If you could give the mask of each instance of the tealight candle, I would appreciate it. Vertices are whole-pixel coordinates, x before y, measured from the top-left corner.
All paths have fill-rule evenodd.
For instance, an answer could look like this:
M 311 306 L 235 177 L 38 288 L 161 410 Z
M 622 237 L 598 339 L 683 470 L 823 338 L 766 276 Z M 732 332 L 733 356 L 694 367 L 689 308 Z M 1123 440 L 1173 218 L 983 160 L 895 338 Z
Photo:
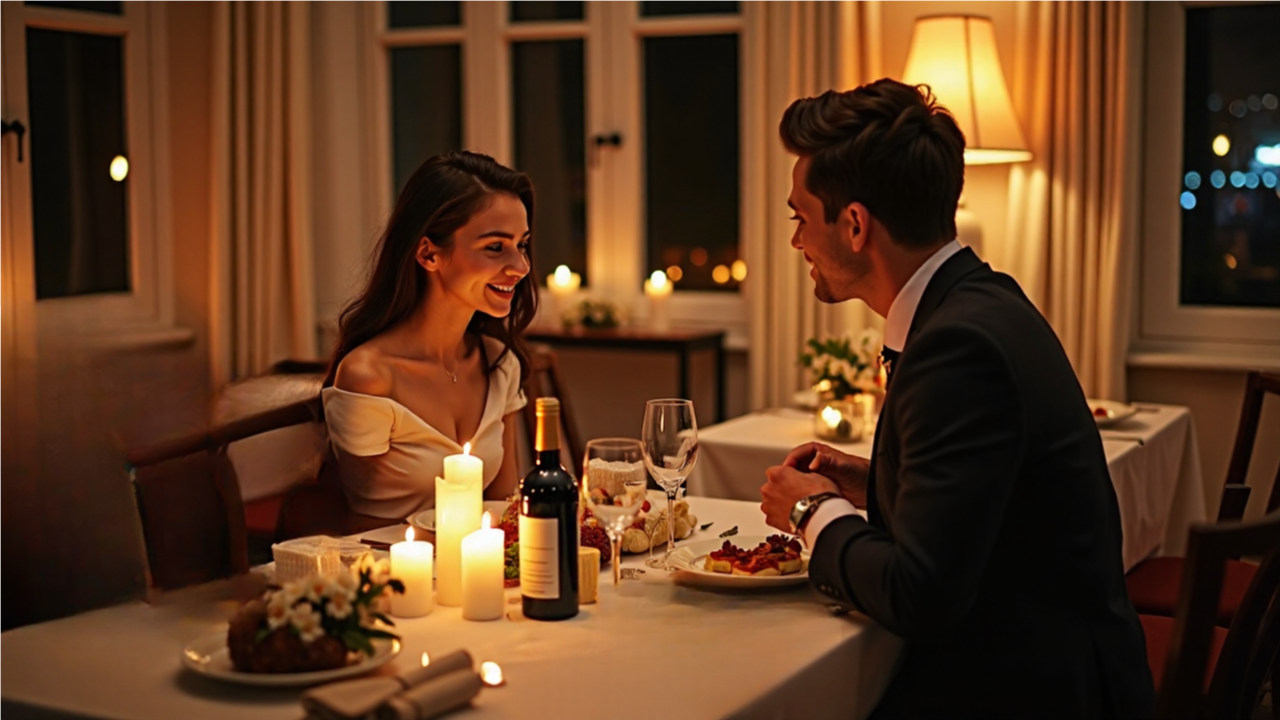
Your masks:
M 504 547 L 505 533 L 500 529 L 491 527 L 491 513 L 485 512 L 482 517 L 481 528 L 462 539 L 462 614 L 464 619 L 482 621 L 502 619 L 504 608 Z
M 814 428 L 818 438 L 845 443 L 856 442 L 863 436 L 863 413 L 861 409 L 856 409 L 852 402 L 834 400 L 823 403 L 815 417 Z
M 414 542 L 414 531 L 411 527 L 406 529 L 405 542 L 394 543 L 390 548 L 391 564 L 391 576 L 404 584 L 404 593 L 393 593 L 391 597 L 391 611 L 394 616 L 405 618 L 419 617 L 429 614 L 434 607 L 432 588 L 433 546 L 430 542 Z
M 444 460 L 444 478 L 436 478 L 436 492 L 437 600 L 441 605 L 456 607 L 462 605 L 462 539 L 479 528 L 483 504 L 483 463 L 481 459 L 471 455 L 469 442 L 462 455 L 447 456 Z
M 673 285 L 663 270 L 655 270 L 644 284 L 644 291 L 650 302 L 650 324 L 653 329 L 661 331 L 669 330 L 670 325 L 668 304 L 673 291 Z
M 559 265 L 553 274 L 547 276 L 547 287 L 552 296 L 551 308 L 554 314 L 556 323 L 563 321 L 566 311 L 571 308 L 574 299 L 581 285 L 581 278 L 580 274 L 572 272 L 567 265 Z

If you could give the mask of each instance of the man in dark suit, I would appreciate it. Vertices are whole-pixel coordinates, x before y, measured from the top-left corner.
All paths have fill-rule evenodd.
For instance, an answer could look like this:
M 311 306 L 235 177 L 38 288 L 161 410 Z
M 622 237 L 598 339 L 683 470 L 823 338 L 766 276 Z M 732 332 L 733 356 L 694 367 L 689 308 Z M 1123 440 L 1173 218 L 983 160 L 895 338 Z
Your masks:
M 771 526 L 801 534 L 813 550 L 809 570 L 812 587 L 839 605 L 861 611 L 908 641 L 900 668 L 875 713 L 877 717 L 1147 717 L 1153 713 L 1154 694 L 1142 630 L 1123 583 L 1120 517 L 1100 438 L 1078 382 L 1054 331 L 1011 278 L 996 272 L 957 242 L 954 217 L 963 182 L 963 137 L 951 116 L 923 89 L 884 79 L 855 90 L 796 101 L 784 114 L 780 131 L 786 148 L 798 156 L 789 203 L 799 224 L 791 243 L 806 254 L 819 300 L 832 303 L 859 298 L 886 319 L 885 344 L 889 381 L 870 462 L 815 443 L 796 448 L 781 466 L 769 469 L 761 506 Z M 866 505 L 868 520 L 855 513 L 854 505 Z

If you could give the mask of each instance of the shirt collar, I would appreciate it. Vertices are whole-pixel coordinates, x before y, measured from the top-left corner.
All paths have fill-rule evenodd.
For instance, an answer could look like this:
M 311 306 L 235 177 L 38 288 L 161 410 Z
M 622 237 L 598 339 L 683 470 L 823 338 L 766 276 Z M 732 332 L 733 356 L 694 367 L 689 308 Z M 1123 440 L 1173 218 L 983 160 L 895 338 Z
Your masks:
M 886 320 L 884 339 L 884 345 L 893 350 L 901 351 L 904 347 L 911 324 L 922 296 L 930 280 L 945 261 L 963 248 L 957 240 L 953 240 L 940 248 L 921 265 L 896 296 L 890 307 Z

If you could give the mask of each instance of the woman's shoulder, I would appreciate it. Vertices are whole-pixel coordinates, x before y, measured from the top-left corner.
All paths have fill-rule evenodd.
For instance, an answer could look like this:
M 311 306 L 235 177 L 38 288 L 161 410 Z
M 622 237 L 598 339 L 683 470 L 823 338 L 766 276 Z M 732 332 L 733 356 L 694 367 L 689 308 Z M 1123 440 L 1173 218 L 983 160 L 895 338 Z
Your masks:
M 378 346 L 372 343 L 366 343 L 354 349 L 345 356 L 339 364 L 334 378 L 334 387 L 347 392 L 386 397 L 390 394 L 394 382 L 388 358 Z

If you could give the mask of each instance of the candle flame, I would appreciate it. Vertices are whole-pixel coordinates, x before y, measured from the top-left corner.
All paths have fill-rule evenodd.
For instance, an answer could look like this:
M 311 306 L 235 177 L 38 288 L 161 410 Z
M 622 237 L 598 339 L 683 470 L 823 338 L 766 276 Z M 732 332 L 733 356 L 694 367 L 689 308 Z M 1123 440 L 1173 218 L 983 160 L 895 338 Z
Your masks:
M 555 283 L 559 286 L 568 286 L 571 281 L 572 274 L 570 269 L 567 265 L 561 264 L 555 269 L 554 274 Z
M 482 516 L 482 529 L 487 530 L 491 528 L 491 522 L 492 524 L 491 516 L 489 511 L 485 511 Z
M 486 661 L 481 664 L 481 676 L 484 683 L 490 686 L 497 686 L 503 683 L 503 675 L 502 670 L 497 663 L 490 661 Z
M 421 663 L 422 667 L 427 667 L 430 663 L 429 656 L 427 652 L 423 652 L 421 658 Z
M 839 425 L 842 418 L 839 410 L 829 405 L 823 408 L 821 412 L 821 416 L 824 422 L 830 427 L 835 428 Z
M 463 447 L 464 453 L 462 454 L 470 456 L 471 452 L 471 443 L 467 442 L 469 443 L 464 444 L 464 449 Z
M 405 542 L 414 542 L 415 535 L 413 527 L 407 527 L 405 533 Z
M 650 277 L 650 281 L 651 285 L 655 290 L 659 290 L 667 286 L 668 278 L 665 272 L 661 270 L 655 270 Z

